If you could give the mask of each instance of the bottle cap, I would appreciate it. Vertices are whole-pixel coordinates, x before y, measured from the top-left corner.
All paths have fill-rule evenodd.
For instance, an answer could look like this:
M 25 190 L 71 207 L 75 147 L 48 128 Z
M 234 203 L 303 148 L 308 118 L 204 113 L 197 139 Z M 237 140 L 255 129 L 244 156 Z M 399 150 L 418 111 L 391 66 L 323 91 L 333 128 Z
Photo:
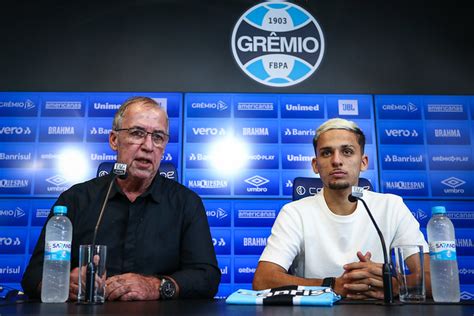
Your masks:
M 55 205 L 57 206 L 54 206 L 53 210 L 54 214 L 63 214 L 63 215 L 67 213 L 67 207 L 65 206 L 59 205 Z
M 444 206 L 434 206 L 431 211 L 432 213 L 432 215 L 441 214 L 445 214 L 446 212 L 446 210 Z

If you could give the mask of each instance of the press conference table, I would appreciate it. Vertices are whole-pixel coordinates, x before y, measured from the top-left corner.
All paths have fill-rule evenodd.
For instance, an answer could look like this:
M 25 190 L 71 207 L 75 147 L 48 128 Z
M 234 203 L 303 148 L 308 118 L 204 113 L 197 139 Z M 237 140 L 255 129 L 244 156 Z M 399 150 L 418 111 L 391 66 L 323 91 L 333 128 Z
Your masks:
M 474 315 L 474 305 L 470 302 L 454 305 L 417 304 L 387 307 L 370 303 L 357 304 L 343 301 L 331 307 L 299 306 L 261 306 L 239 305 L 227 305 L 224 300 L 176 300 L 171 301 L 127 302 L 107 302 L 102 305 L 83 306 L 74 303 L 52 304 L 44 304 L 37 302 L 17 303 L 0 306 L 0 316 L 11 315 L 101 315 L 207 315 L 236 315 L 240 316 L 256 314 L 263 315 L 307 315 L 342 316 L 365 315 L 407 315 L 411 316 L 420 315 L 430 316 L 435 315 L 443 316 Z

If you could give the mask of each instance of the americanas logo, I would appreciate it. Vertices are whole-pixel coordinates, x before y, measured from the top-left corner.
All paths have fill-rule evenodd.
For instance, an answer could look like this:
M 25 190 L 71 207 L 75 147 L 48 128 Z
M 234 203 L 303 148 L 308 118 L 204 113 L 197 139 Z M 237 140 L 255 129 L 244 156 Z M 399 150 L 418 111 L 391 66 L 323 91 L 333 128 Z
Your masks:
M 234 28 L 232 36 L 232 49 L 234 57 L 239 66 L 249 77 L 267 86 L 282 87 L 295 85 L 307 79 L 320 65 L 324 52 L 324 38 L 320 27 L 316 20 L 308 12 L 297 5 L 285 2 L 277 3 L 261 3 L 251 8 L 241 16 Z

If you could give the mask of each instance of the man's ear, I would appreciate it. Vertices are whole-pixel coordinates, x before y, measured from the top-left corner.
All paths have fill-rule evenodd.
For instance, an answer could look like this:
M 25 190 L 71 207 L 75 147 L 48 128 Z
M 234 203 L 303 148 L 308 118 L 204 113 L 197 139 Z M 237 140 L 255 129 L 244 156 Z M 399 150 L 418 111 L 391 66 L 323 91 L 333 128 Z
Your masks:
M 362 156 L 361 162 L 360 171 L 364 171 L 368 169 L 368 165 L 369 161 L 368 160 L 368 156 L 364 154 Z
M 315 174 L 319 174 L 319 170 L 317 162 L 317 158 L 315 157 L 313 157 L 311 164 L 312 164 L 312 168 Z
M 118 140 L 118 136 L 117 132 L 113 131 L 111 131 L 109 135 L 109 146 L 110 146 L 112 150 L 117 151 L 118 147 L 118 143 L 117 145 Z

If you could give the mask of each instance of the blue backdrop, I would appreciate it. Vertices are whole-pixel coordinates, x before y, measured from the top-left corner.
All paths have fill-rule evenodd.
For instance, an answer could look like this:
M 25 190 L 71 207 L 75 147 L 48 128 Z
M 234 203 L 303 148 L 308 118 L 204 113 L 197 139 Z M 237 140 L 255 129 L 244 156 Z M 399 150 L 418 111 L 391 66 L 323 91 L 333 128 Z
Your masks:
M 134 95 L 146 95 L 154 98 L 168 110 L 171 138 L 163 159 L 177 166 L 180 181 L 203 197 L 222 276 L 219 296 L 225 296 L 239 288 L 250 288 L 257 261 L 264 247 L 272 225 L 282 205 L 290 201 L 293 178 L 300 176 L 313 176 L 310 163 L 313 156 L 312 141 L 316 128 L 328 118 L 341 117 L 356 121 L 366 133 L 369 169 L 361 175 L 370 180 L 376 191 L 402 195 L 425 232 L 432 205 L 445 205 L 455 225 L 463 299 L 470 299 L 474 294 L 473 207 L 474 196 L 473 145 L 474 97 L 470 96 L 260 94 L 174 93 L 7 93 L 0 93 L 0 283 L 19 288 L 20 280 L 50 208 L 57 196 L 73 184 L 94 177 L 98 163 L 117 159 L 107 142 L 113 115 L 123 101 Z

